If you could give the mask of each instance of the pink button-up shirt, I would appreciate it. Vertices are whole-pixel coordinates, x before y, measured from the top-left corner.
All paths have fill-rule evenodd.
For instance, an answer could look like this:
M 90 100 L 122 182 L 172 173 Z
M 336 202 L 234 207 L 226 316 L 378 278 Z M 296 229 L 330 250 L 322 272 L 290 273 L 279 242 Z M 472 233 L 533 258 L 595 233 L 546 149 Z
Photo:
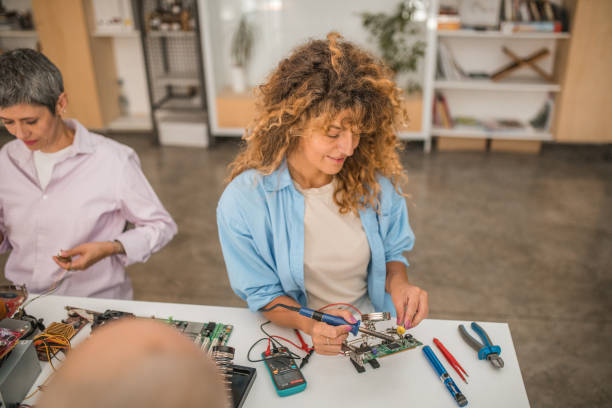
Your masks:
M 65 272 L 51 259 L 61 249 L 68 249 L 87 242 L 119 240 L 127 253 L 107 257 L 85 270 L 66 272 L 70 275 L 63 280 L 54 294 L 128 299 L 132 297 L 131 283 L 123 268 L 135 262 L 143 262 L 170 241 L 177 231 L 176 225 L 157 197 L 141 170 L 138 157 L 132 149 L 112 140 L 90 132 L 75 120 L 67 120 L 66 124 L 76 131 L 74 141 L 66 158 L 55 164 L 50 181 L 45 189 L 41 188 L 31 152 L 21 140 L 13 140 L 0 149 L 0 230 L 5 238 L 0 245 L 0 253 L 11 250 L 5 269 L 5 276 L 16 284 L 25 284 L 30 292 L 41 293 L 50 288 Z M 127 221 L 133 223 L 136 228 L 123 231 Z

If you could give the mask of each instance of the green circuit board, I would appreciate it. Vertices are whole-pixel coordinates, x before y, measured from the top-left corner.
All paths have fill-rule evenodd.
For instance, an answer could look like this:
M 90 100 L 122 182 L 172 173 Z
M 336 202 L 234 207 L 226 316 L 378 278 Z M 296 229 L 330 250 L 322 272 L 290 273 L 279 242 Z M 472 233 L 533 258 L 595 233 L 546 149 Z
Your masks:
M 363 362 L 365 363 L 371 360 L 384 357 L 418 347 L 418 346 L 422 346 L 422 343 L 410 335 L 407 335 L 392 342 L 382 343 L 378 345 L 369 347 L 371 348 L 363 354 Z
M 227 345 L 228 342 L 233 330 L 233 325 L 227 325 L 222 323 L 212 322 L 197 322 L 178 320 L 174 320 L 171 316 L 167 319 L 155 319 L 161 322 L 170 325 L 188 337 L 204 351 L 208 352 L 215 346 Z

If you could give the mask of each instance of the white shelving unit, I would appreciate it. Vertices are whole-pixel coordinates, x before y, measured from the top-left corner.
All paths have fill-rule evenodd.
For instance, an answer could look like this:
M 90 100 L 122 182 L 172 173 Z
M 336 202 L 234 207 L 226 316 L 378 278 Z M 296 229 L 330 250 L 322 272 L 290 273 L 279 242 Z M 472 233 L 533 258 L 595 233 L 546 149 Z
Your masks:
M 472 90 L 491 91 L 496 92 L 500 91 L 513 92 L 558 92 L 562 89 L 559 84 L 545 82 L 532 79 L 510 79 L 499 82 L 495 82 L 488 79 L 476 79 L 454 80 L 448 80 L 443 79 L 434 81 L 434 88 L 440 90 L 458 89 L 463 90 Z
M 438 37 L 453 37 L 476 38 L 499 38 L 522 39 L 522 38 L 529 39 L 564 39 L 569 38 L 569 33 L 539 32 L 527 32 L 505 33 L 506 32 L 492 30 L 484 31 L 469 29 L 461 29 L 459 30 L 437 30 Z
M 434 126 L 432 129 L 432 134 L 445 137 L 474 138 L 490 138 L 510 140 L 551 141 L 553 136 L 548 132 L 539 131 L 532 128 L 519 131 L 491 131 L 474 127 L 464 126 L 458 126 L 452 129 L 443 128 Z
M 89 0 L 93 14 L 91 24 L 91 36 L 97 39 L 109 39 L 112 43 L 118 79 L 123 79 L 122 92 L 129 102 L 128 112 L 116 118 L 106 125 L 106 130 L 117 132 L 125 131 L 132 132 L 149 132 L 153 129 L 148 98 L 148 91 L 145 76 L 145 69 L 143 53 L 140 37 L 141 33 L 134 25 L 134 17 L 130 0 Z
M 489 79 L 469 79 L 453 80 L 436 78 L 437 55 L 439 42 L 443 41 L 457 62 L 466 71 L 492 72 L 511 60 L 501 52 L 501 46 L 507 46 L 520 56 L 527 55 L 543 47 L 548 48 L 551 54 L 537 64 L 548 73 L 553 73 L 557 41 L 571 38 L 569 33 L 528 32 L 512 33 L 497 31 L 482 31 L 466 29 L 454 30 L 437 30 L 438 0 L 431 0 L 431 11 L 428 23 L 426 66 L 424 89 L 423 127 L 425 144 L 425 150 L 429 152 L 432 136 L 468 138 L 480 138 L 533 141 L 553 141 L 553 135 L 547 130 L 534 129 L 528 126 L 524 129 L 493 131 L 482 128 L 461 125 L 450 129 L 434 126 L 432 115 L 433 102 L 436 91 L 443 92 L 447 100 L 452 116 L 470 116 L 480 119 L 503 118 L 515 118 L 526 122 L 536 115 L 548 98 L 559 92 L 561 88 L 560 84 L 547 82 L 526 68 L 522 68 L 501 81 L 493 81 Z

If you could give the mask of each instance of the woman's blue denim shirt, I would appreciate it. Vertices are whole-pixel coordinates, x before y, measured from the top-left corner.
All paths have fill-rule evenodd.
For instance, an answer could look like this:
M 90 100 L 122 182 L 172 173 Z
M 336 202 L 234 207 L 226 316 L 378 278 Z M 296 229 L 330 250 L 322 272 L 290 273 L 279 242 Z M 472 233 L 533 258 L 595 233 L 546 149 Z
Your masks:
M 221 197 L 217 209 L 217 221 L 221 245 L 231 285 L 236 294 L 246 301 L 251 311 L 257 311 L 279 296 L 288 295 L 304 306 L 308 305 L 304 281 L 304 197 L 294 186 L 285 162 L 272 174 L 264 175 L 253 169 L 242 173 L 229 183 Z M 389 294 L 385 292 L 386 262 L 399 261 L 409 266 L 402 252 L 413 249 L 414 235 L 409 223 L 405 199 L 395 189 L 388 179 L 379 176 L 380 192 L 380 213 L 369 207 L 360 211 L 360 218 L 371 249 L 371 258 L 368 267 L 368 294 L 375 310 L 396 313 Z

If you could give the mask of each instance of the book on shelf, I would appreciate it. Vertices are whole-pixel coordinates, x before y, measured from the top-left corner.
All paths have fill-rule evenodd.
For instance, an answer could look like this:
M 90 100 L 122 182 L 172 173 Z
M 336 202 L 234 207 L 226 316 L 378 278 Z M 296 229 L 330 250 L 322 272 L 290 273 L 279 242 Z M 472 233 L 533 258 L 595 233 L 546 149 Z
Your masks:
M 569 20 L 568 13 L 560 0 L 503 0 L 502 15 L 501 17 L 500 30 L 505 33 L 531 31 L 554 32 L 565 32 L 569 31 Z
M 437 21 L 437 30 L 457 30 L 461 28 L 461 23 L 457 8 L 453 6 L 445 5 L 441 5 L 438 12 Z
M 521 131 L 526 129 L 527 125 L 523 122 L 517 119 L 511 118 L 494 118 L 490 119 L 482 120 L 482 124 L 485 129 L 491 131 Z
M 507 132 L 522 132 L 547 131 L 549 123 L 544 127 L 533 125 L 535 118 L 528 123 L 515 118 L 493 118 L 481 119 L 471 116 L 456 116 L 452 118 L 452 126 L 446 126 L 443 122 L 438 123 L 434 122 L 436 126 L 447 129 L 451 129 L 455 131 L 476 132 L 498 132 L 502 133 Z
M 533 21 L 523 22 L 505 21 L 500 24 L 500 31 L 504 33 L 529 32 L 555 32 L 557 33 L 562 32 L 562 26 L 561 22 L 557 21 Z
M 452 118 L 450 112 L 447 101 L 443 94 L 438 92 L 435 96 L 433 108 L 433 112 L 434 124 L 437 126 L 441 126 L 448 129 L 453 128 L 454 123 Z
M 452 54 L 450 50 L 444 42 L 440 42 L 438 48 L 437 76 L 442 79 L 455 80 L 460 80 L 465 78 L 468 76 L 465 72 L 457 62 Z

